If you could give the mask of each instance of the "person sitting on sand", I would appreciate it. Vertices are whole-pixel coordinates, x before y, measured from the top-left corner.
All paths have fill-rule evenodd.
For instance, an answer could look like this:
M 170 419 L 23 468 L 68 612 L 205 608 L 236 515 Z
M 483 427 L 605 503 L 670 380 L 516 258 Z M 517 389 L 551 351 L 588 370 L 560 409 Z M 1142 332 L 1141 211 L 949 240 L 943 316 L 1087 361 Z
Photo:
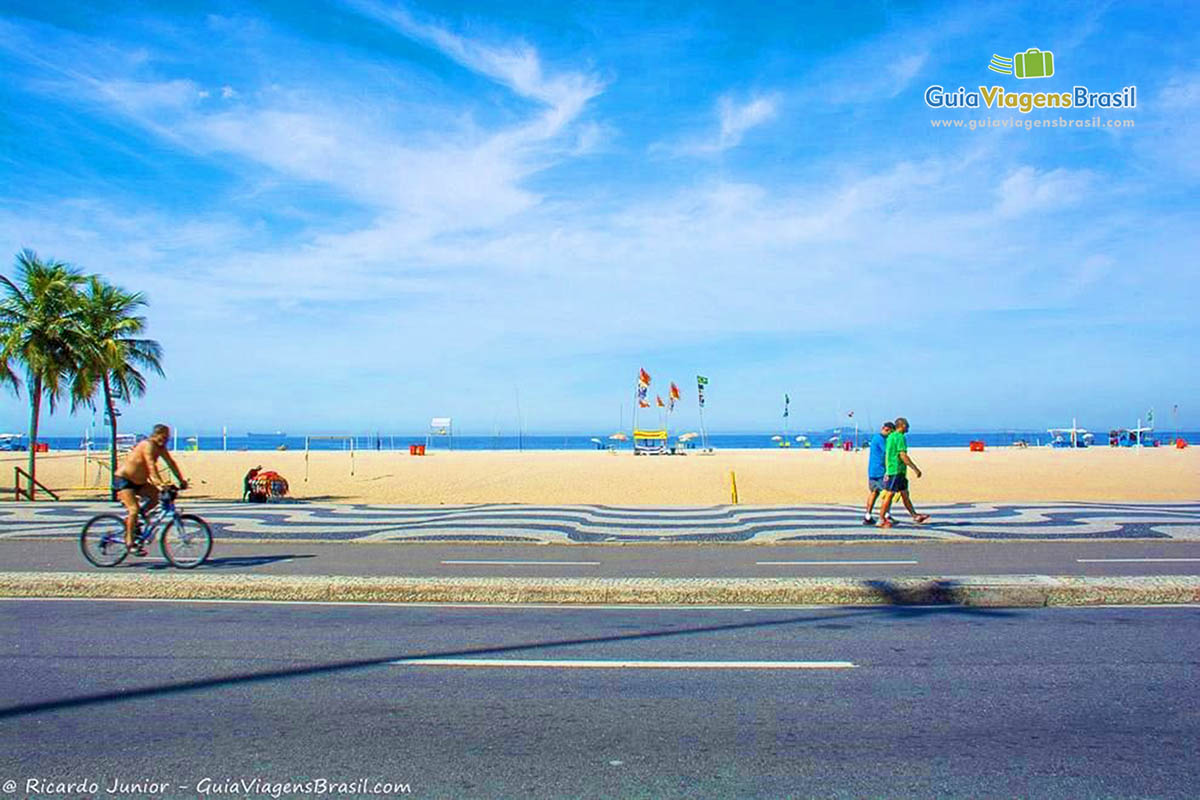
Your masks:
M 889 510 L 895 494 L 899 493 L 905 507 L 912 516 L 914 523 L 919 525 L 928 522 L 929 516 L 915 511 L 909 496 L 907 474 L 907 470 L 910 466 L 918 478 L 922 477 L 922 472 L 908 455 L 906 435 L 910 427 L 906 418 L 900 417 L 895 420 L 895 429 L 886 439 L 885 464 L 886 472 L 883 484 L 883 496 L 880 513 L 881 517 L 878 527 L 889 528 L 894 525 L 889 516 Z
M 871 515 L 877 498 L 883 490 L 883 483 L 886 473 L 885 465 L 886 453 L 886 439 L 896 429 L 893 421 L 885 421 L 882 425 L 880 431 L 872 436 L 869 446 L 868 479 L 868 489 L 869 493 L 863 525 L 874 525 L 876 521 Z
M 138 497 L 147 499 L 145 510 L 149 511 L 157 504 L 159 497 L 159 487 L 167 485 L 159 472 L 157 464 L 159 458 L 163 458 L 178 481 L 180 489 L 186 489 L 188 485 L 166 446 L 171 433 L 167 425 L 157 424 L 153 429 L 151 436 L 139 443 L 130 451 L 121 467 L 114 473 L 113 486 L 119 500 L 127 510 L 125 541 L 127 548 L 138 556 L 146 556 L 146 549 L 135 546 L 135 532 L 137 528 L 139 512 Z

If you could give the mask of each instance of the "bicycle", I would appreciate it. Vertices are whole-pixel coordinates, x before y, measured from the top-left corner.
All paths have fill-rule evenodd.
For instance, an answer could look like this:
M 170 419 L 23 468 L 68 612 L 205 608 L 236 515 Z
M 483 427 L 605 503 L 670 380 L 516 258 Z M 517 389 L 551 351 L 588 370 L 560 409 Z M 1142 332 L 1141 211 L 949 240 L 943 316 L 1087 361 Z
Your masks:
M 148 514 L 143 506 L 138 510 L 142 523 L 135 537 L 136 549 L 152 544 L 161 526 L 160 547 L 162 554 L 171 565 L 181 569 L 192 569 L 203 563 L 210 555 L 213 543 L 211 530 L 207 522 L 197 515 L 181 513 L 175 503 L 179 490 L 176 486 L 167 486 L 162 490 L 158 507 Z M 96 515 L 84 525 L 80 537 L 81 552 L 89 562 L 98 567 L 114 567 L 123 562 L 130 552 L 125 543 L 126 517 L 115 513 Z

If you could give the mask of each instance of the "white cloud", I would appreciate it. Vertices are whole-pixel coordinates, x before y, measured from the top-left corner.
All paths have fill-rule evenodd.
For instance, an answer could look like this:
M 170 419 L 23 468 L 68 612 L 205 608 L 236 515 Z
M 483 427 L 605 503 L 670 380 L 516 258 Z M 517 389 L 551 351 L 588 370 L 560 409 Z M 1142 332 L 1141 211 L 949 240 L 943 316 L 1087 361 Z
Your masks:
M 722 150 L 737 146 L 746 132 L 774 118 L 777 112 L 777 99 L 773 97 L 755 97 L 744 103 L 739 104 L 729 97 L 724 97 L 719 101 L 720 131 L 716 147 Z
M 539 102 L 548 108 L 539 121 L 524 130 L 534 138 L 549 138 L 556 135 L 580 114 L 587 102 L 604 90 L 603 84 L 597 77 L 581 72 L 565 72 L 549 74 L 544 70 L 537 49 L 525 43 L 507 46 L 496 46 L 460 36 L 443 27 L 418 21 L 404 9 L 397 6 L 388 6 L 369 0 L 351 0 L 348 5 L 366 15 L 385 23 L 403 35 L 434 46 L 445 55 L 467 68 L 507 86 L 522 97 Z
M 651 146 L 651 152 L 665 152 L 678 156 L 701 156 L 718 154 L 740 145 L 747 132 L 776 118 L 780 101 L 779 94 L 755 95 L 739 103 L 730 95 L 720 97 L 716 105 L 717 126 L 714 133 L 686 139 L 680 143 L 671 145 L 660 143 Z
M 1069 170 L 1062 168 L 1042 172 L 1030 166 L 1023 166 L 1010 173 L 998 186 L 996 210 L 1003 217 L 1017 217 L 1023 215 L 1064 210 L 1078 204 L 1093 184 L 1093 174 L 1087 170 Z

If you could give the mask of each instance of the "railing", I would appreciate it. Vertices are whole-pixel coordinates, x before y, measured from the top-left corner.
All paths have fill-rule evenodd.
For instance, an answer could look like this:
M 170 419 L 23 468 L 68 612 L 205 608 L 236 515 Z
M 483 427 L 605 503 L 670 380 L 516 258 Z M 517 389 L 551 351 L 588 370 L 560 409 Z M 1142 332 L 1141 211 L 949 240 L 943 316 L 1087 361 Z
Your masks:
M 27 500 L 34 501 L 35 487 L 40 488 L 55 500 L 60 500 L 59 496 L 53 491 L 36 480 L 28 473 L 18 466 L 14 467 L 14 482 L 15 500 L 21 500 L 23 496 Z M 21 481 L 22 475 L 30 482 L 30 487 L 28 491 L 22 490 Z

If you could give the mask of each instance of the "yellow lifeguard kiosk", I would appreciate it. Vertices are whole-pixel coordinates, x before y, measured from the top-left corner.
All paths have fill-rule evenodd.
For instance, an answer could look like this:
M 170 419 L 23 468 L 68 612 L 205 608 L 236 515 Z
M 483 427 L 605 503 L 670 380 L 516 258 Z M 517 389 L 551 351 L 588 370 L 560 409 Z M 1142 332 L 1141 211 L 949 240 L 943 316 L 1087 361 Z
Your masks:
M 666 430 L 655 430 L 649 431 L 635 430 L 633 434 L 634 450 L 634 455 L 662 455 L 668 453 L 667 443 L 668 435 Z

